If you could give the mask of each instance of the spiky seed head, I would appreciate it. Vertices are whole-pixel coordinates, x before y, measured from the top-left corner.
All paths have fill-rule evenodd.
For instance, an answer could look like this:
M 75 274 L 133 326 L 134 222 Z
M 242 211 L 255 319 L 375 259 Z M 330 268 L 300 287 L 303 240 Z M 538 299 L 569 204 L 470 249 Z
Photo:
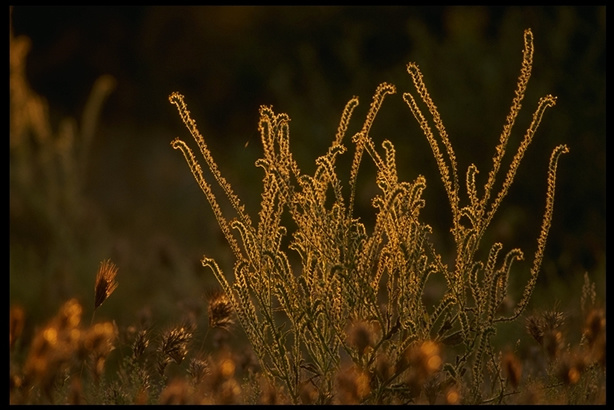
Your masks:
M 542 318 L 532 315 L 527 318 L 526 323 L 526 328 L 529 334 L 541 345 L 543 342 L 545 324 Z
M 133 357 L 138 360 L 143 355 L 149 344 L 148 331 L 145 329 L 138 331 L 133 344 Z
M 205 359 L 199 358 L 192 358 L 189 363 L 187 371 L 189 375 L 193 378 L 194 384 L 198 384 L 203 380 L 205 376 L 211 373 L 209 362 Z
M 174 361 L 178 364 L 180 364 L 186 356 L 188 352 L 188 345 L 191 340 L 193 335 L 192 330 L 189 326 L 182 325 L 171 329 L 163 334 L 162 341 L 160 348 L 160 352 Z
M 101 262 L 96 278 L 95 285 L 95 298 L 94 309 L 96 310 L 114 291 L 118 285 L 116 278 L 118 270 L 117 266 L 109 260 L 105 260 Z
M 565 320 L 565 313 L 553 310 L 551 311 L 547 311 L 543 313 L 543 317 L 546 325 L 549 329 L 557 329 L 561 328 L 564 324 Z
M 233 312 L 232 306 L 229 297 L 224 293 L 220 292 L 212 295 L 213 296 L 209 299 L 208 308 L 209 327 L 214 328 L 220 328 L 228 331 L 234 325 Z

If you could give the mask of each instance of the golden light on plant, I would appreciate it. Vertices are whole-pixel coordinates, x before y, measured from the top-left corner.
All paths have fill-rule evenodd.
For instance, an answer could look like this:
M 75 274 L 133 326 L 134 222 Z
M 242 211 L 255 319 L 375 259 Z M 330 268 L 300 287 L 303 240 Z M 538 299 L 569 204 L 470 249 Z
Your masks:
M 95 310 L 113 293 L 118 286 L 116 279 L 118 269 L 116 265 L 109 260 L 105 260 L 100 263 L 100 267 L 97 273 L 94 288 L 95 292 L 94 307 Z
M 192 137 L 209 171 L 207 176 L 189 145 L 177 137 L 170 144 L 181 152 L 206 198 L 235 258 L 234 281 L 230 283 L 214 259 L 206 256 L 200 261 L 213 272 L 254 349 L 266 376 L 281 383 L 295 404 L 300 402 L 306 380 L 318 379 L 319 404 L 331 400 L 334 374 L 340 368 L 340 352 L 344 350 L 355 364 L 369 374 L 382 365 L 382 352 L 391 357 L 395 369 L 389 378 L 385 369 L 378 370 L 374 397 L 380 397 L 407 368 L 407 396 L 420 395 L 421 385 L 444 367 L 438 344 L 431 337 L 436 333 L 438 340 L 466 347 L 467 351 L 454 363 L 446 363 L 446 376 L 455 379 L 465 373 L 474 396 L 467 399 L 478 401 L 487 362 L 493 348 L 491 338 L 498 323 L 513 321 L 525 310 L 537 281 L 552 218 L 557 164 L 560 155 L 569 151 L 565 144 L 553 148 L 546 178 L 546 203 L 529 278 L 519 302 L 508 312 L 498 309 L 507 298 L 512 262 L 525 259 L 522 249 L 513 248 L 502 257 L 503 243 L 481 244 L 487 230 L 508 192 L 521 162 L 548 108 L 555 106 L 557 98 L 549 94 L 539 100 L 530 124 L 502 177 L 500 173 L 514 124 L 524 99 L 533 64 L 533 32 L 528 28 L 524 33 L 522 64 L 514 97 L 492 159 L 492 167 L 483 188 L 477 185 L 478 166 L 472 164 L 467 168 L 465 180 L 467 203 L 461 203 L 461 179 L 454 150 L 441 116 L 430 95 L 418 65 L 412 62 L 406 66 L 418 97 L 406 92 L 402 96 L 428 141 L 448 197 L 452 218 L 451 232 L 456 248 L 452 267 L 445 265 L 430 239 L 432 228 L 421 220 L 420 211 L 426 204 L 422 196 L 427 180 L 420 174 L 411 182 L 402 181 L 397 172 L 395 147 L 389 139 L 376 144 L 370 131 L 385 100 L 396 93 L 396 86 L 384 82 L 377 87 L 361 128 L 348 141 L 345 137 L 359 97 L 351 98 L 343 110 L 337 131 L 327 152 L 318 158 L 314 175 L 303 174 L 291 151 L 289 116 L 262 105 L 258 124 L 264 155 L 254 163 L 263 173 L 260 211 L 253 220 L 228 181 L 222 175 L 205 140 L 190 113 L 183 95 L 175 91 L 169 98 Z M 354 213 L 359 171 L 363 158 L 370 158 L 376 169 L 375 183 L 381 192 L 372 199 L 376 224 L 368 228 Z M 443 277 L 448 288 L 435 306 L 426 306 L 422 297 L 431 276 Z M 347 145 L 354 146 L 349 175 L 345 182 L 338 173 L 336 160 L 351 149 Z M 219 185 L 232 209 L 223 211 L 210 181 Z M 540 322 L 529 328 L 539 338 L 551 336 Z M 479 248 L 488 252 L 486 260 L 477 260 Z M 553 318 L 542 319 L 554 331 Z M 428 121 L 420 105 L 424 105 L 432 120 Z M 301 375 L 306 368 L 314 375 Z M 292 226 L 283 223 L 289 216 Z
M 229 331 L 234 325 L 232 305 L 228 297 L 223 293 L 216 293 L 211 296 L 208 305 L 208 314 L 209 326 L 212 328 L 220 328 Z
M 306 168 L 293 138 L 311 138 L 301 119 L 262 104 L 254 127 L 263 150 L 253 164 L 261 180 L 254 201 L 251 181 L 247 190 L 230 183 L 214 156 L 215 146 L 201 134 L 183 95 L 175 91 L 168 97 L 193 140 L 173 139 L 170 146 L 180 151 L 211 210 L 229 251 L 220 255 L 203 255 L 197 268 L 213 278 L 194 275 L 192 246 L 170 253 L 166 245 L 131 261 L 131 247 L 117 246 L 111 250 L 132 273 L 136 260 L 159 283 L 159 268 L 173 284 L 159 294 L 147 291 L 148 302 L 139 309 L 120 309 L 121 317 L 95 323 L 95 314 L 118 287 L 118 266 L 109 259 L 102 260 L 95 276 L 92 320 L 87 327 L 82 321 L 81 293 L 64 299 L 67 291 L 80 288 L 71 271 L 91 264 L 91 253 L 85 251 L 75 264 L 68 254 L 75 246 L 68 240 L 49 252 L 55 259 L 46 268 L 45 285 L 59 276 L 63 283 L 50 289 L 38 284 L 57 312 L 41 325 L 27 321 L 23 305 L 10 305 L 10 404 L 367 404 L 605 404 L 606 311 L 597 300 L 598 291 L 586 272 L 578 316 L 571 305 L 527 312 L 540 272 L 553 269 L 544 252 L 554 216 L 558 161 L 568 146 L 552 144 L 533 174 L 542 183 L 543 195 L 534 223 L 524 225 L 535 232 L 533 243 L 507 241 L 514 221 L 507 221 L 508 197 L 525 161 L 541 124 L 558 101 L 554 95 L 532 96 L 528 87 L 537 53 L 531 29 L 516 32 L 519 75 L 507 79 L 511 101 L 490 144 L 472 138 L 468 128 L 446 128 L 458 115 L 449 104 L 436 104 L 436 99 L 462 90 L 459 76 L 449 90 L 431 83 L 437 72 L 419 56 L 398 71 L 404 78 L 377 85 L 365 97 L 353 96 L 337 107 L 338 127 L 330 130 L 330 142 Z M 25 64 L 30 44 L 26 37 L 13 37 L 11 29 L 11 174 L 25 193 L 40 174 L 50 177 L 35 200 L 45 204 L 40 214 L 55 227 L 74 223 L 84 161 L 102 101 L 115 84 L 105 75 L 96 82 L 81 122 L 63 122 L 55 134 L 47 104 L 27 85 Z M 404 154 L 423 143 L 437 178 L 417 172 Z M 409 121 L 408 130 L 380 126 L 395 99 Z M 528 346 L 507 336 L 516 330 L 522 319 Z M 474 153 L 460 146 L 480 143 L 486 157 L 464 158 Z M 209 292 L 208 278 L 217 281 L 221 291 Z M 439 183 L 442 197 L 432 202 L 430 198 Z M 503 236 L 496 226 L 502 220 L 509 228 Z M 36 170 L 31 164 L 39 155 L 45 159 Z M 562 92 L 557 111 L 569 103 Z M 209 298 L 204 305 L 198 298 L 204 288 Z M 244 331 L 245 338 L 236 337 L 235 324 Z M 125 285 L 133 289 L 137 273 Z M 164 178 L 176 176 L 163 167 Z M 442 218 L 432 228 L 429 218 Z M 473 43 L 468 57 L 473 65 Z M 135 322 L 124 322 L 133 313 Z

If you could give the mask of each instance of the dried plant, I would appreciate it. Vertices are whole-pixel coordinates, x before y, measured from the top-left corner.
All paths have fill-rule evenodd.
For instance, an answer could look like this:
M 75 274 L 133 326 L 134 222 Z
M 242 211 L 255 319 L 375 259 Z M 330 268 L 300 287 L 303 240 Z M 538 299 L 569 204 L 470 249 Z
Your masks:
M 456 157 L 439 112 L 431 98 L 417 64 L 411 62 L 407 67 L 420 101 L 426 106 L 439 139 L 411 92 L 402 95 L 429 142 L 446 191 L 452 216 L 451 233 L 456 246 L 453 265 L 448 268 L 430 239 L 431 227 L 420 220 L 420 211 L 425 205 L 422 195 L 427 181 L 421 174 L 411 182 L 401 181 L 397 173 L 395 149 L 391 141 L 383 140 L 380 152 L 369 132 L 386 97 L 396 92 L 395 86 L 385 83 L 378 86 L 361 129 L 350 139 L 354 147 L 347 187 L 337 172 L 336 159 L 349 150 L 343 141 L 353 112 L 359 101 L 355 96 L 346 105 L 335 137 L 327 153 L 317 159 L 314 175 L 302 174 L 290 148 L 288 114 L 276 114 L 271 107 L 261 106 L 259 128 L 264 154 L 255 164 L 263 170 L 261 205 L 256 222 L 247 214 L 238 196 L 222 175 L 181 94 L 173 93 L 169 98 L 197 144 L 212 178 L 222 189 L 234 212 L 234 217 L 227 217 L 191 148 L 177 137 L 171 146 L 181 151 L 208 201 L 235 258 L 234 281 L 229 281 L 213 258 L 204 256 L 201 263 L 213 271 L 260 361 L 264 374 L 284 387 L 293 403 L 305 401 L 305 386 L 314 386 L 319 404 L 332 401 L 336 375 L 341 365 L 341 351 L 347 354 L 361 375 L 373 375 L 368 388 L 353 398 L 362 402 L 411 401 L 418 399 L 421 388 L 437 372 L 447 380 L 446 385 L 461 386 L 465 391 L 453 390 L 452 401 L 481 402 L 485 374 L 490 369 L 496 381 L 499 369 L 491 339 L 498 323 L 514 321 L 525 310 L 537 280 L 552 219 L 557 162 L 561 154 L 568 152 L 566 145 L 557 146 L 550 157 L 544 213 L 529 278 L 522 295 L 510 315 L 501 314 L 498 309 L 507 296 L 512 263 L 525 257 L 521 249 L 510 249 L 502 258 L 503 243 L 483 244 L 485 233 L 508 192 L 547 108 L 554 106 L 557 99 L 549 94 L 539 101 L 531 122 L 503 178 L 499 190 L 495 190 L 512 131 L 531 73 L 533 58 L 532 30 L 525 30 L 521 71 L 512 105 L 501 134 L 484 187 L 479 192 L 476 179 L 478 168 L 472 164 L 467 168 L 465 184 L 467 203 L 463 206 Z M 355 214 L 359 169 L 366 153 L 377 167 L 376 183 L 381 192 L 371 201 L 375 210 L 375 226 L 367 227 Z M 425 304 L 423 297 L 430 278 L 443 277 L 447 289 L 433 306 Z M 446 361 L 434 352 L 431 360 L 412 352 L 437 349 L 440 343 L 456 345 L 459 353 L 454 361 Z M 360 326 L 347 333 L 348 325 L 371 326 L 370 338 Z M 479 260 L 480 250 L 489 249 L 487 260 Z M 408 374 L 407 363 L 415 361 L 423 366 L 413 367 Z M 391 371 L 380 369 L 383 362 L 389 363 Z
M 106 228 L 101 216 L 90 205 L 85 193 L 90 155 L 103 105 L 116 85 L 116 80 L 108 75 L 101 76 L 94 83 L 80 119 L 63 118 L 57 123 L 53 111 L 46 100 L 33 89 L 28 80 L 26 65 L 32 45 L 30 38 L 23 35 L 13 35 L 12 6 L 10 10 L 9 51 L 9 83 L 10 95 L 9 106 L 11 229 L 11 261 L 32 266 L 25 270 L 40 273 L 36 278 L 25 275 L 14 275 L 11 268 L 11 283 L 17 283 L 17 294 L 35 303 L 39 311 L 46 312 L 49 308 L 65 301 L 65 291 L 77 287 L 79 267 L 89 263 L 91 249 L 100 243 Z M 35 223 L 36 241 L 32 236 L 14 237 L 13 225 L 18 226 L 24 222 L 13 219 L 18 215 L 29 223 Z M 65 270 L 65 275 L 59 276 L 46 273 Z M 23 242 L 23 246 L 15 246 L 14 240 Z M 34 253 L 41 258 L 30 258 Z
M 176 326 L 164 332 L 158 349 L 160 356 L 158 364 L 158 370 L 161 375 L 163 375 L 167 365 L 174 361 L 177 364 L 181 364 L 188 352 L 188 346 L 193 337 L 193 330 L 190 326 L 183 324 L 185 325 Z
M 208 320 L 210 328 L 219 328 L 228 331 L 233 327 L 234 323 L 232 307 L 230 300 L 224 293 L 215 293 L 210 297 L 208 304 Z
M 82 305 L 75 299 L 70 299 L 61 306 L 58 312 L 47 324 L 37 331 L 31 344 L 21 374 L 11 379 L 20 381 L 14 387 L 15 391 L 11 391 L 12 402 L 37 403 L 41 402 L 40 394 L 48 402 L 55 402 L 55 390 L 67 375 L 72 375 L 71 401 L 79 401 L 78 397 L 84 365 L 88 362 L 93 380 L 99 380 L 104 370 L 106 357 L 114 350 L 117 335 L 117 331 L 113 324 L 109 322 L 98 323 L 88 328 L 81 327 Z
M 9 347 L 11 351 L 16 344 L 20 337 L 23 331 L 25 318 L 25 312 L 21 306 L 11 306 L 10 310 L 9 323 Z
M 468 166 L 465 184 L 460 183 L 453 146 L 416 63 L 407 66 L 415 91 L 402 96 L 429 142 L 446 192 L 452 216 L 451 237 L 455 245 L 452 255 L 441 255 L 422 216 L 426 179 L 420 175 L 406 183 L 397 172 L 396 151 L 390 140 L 377 145 L 370 132 L 384 100 L 397 91 L 392 84 L 379 85 L 360 129 L 348 140 L 347 135 L 358 98 L 353 96 L 343 111 L 337 133 L 328 151 L 317 159 L 313 175 L 302 173 L 290 150 L 289 117 L 261 106 L 259 128 L 265 154 L 255 163 L 263 172 L 260 213 L 250 216 L 228 182 L 222 176 L 180 93 L 169 96 L 195 140 L 207 166 L 204 170 L 187 144 L 178 138 L 171 145 L 181 150 L 209 203 L 235 257 L 231 280 L 211 257 L 202 257 L 202 264 L 212 270 L 222 289 L 208 297 L 206 332 L 199 332 L 201 307 L 184 300 L 177 304 L 188 311 L 187 319 L 159 328 L 152 308 L 133 325 L 118 328 L 115 322 L 94 323 L 94 314 L 117 288 L 117 267 L 109 260 L 102 261 L 96 276 L 92 322 L 88 328 L 81 323 L 83 308 L 75 297 L 66 301 L 46 324 L 32 328 L 22 306 L 10 306 L 10 404 L 351 404 L 384 404 L 559 403 L 572 404 L 605 403 L 606 316 L 587 273 L 580 297 L 581 320 L 557 307 L 525 313 L 537 278 L 552 217 L 557 160 L 567 147 L 557 146 L 550 157 L 546 186 L 546 205 L 531 267 L 523 274 L 529 280 L 519 292 L 510 278 L 524 273 L 513 262 L 524 258 L 521 249 L 504 250 L 503 243 L 486 244 L 488 228 L 508 192 L 520 164 L 546 109 L 557 101 L 550 95 L 539 101 L 531 123 L 506 170 L 502 164 L 530 75 L 533 55 L 532 33 L 526 30 L 522 66 L 515 95 L 483 187 L 477 187 L 477 166 Z M 373 161 L 378 194 L 373 198 L 374 220 L 357 216 L 363 181 L 363 158 Z M 524 317 L 530 349 L 500 347 L 493 336 L 506 323 Z M 238 349 L 230 342 L 205 344 L 210 329 L 227 338 L 236 322 L 242 326 L 253 349 Z M 11 45 L 11 67 L 19 68 L 28 47 L 19 42 Z M 228 215 L 210 183 L 219 184 L 235 215 Z M 350 152 L 348 178 L 341 178 L 342 155 Z M 18 83 L 19 70 L 12 68 L 11 86 Z M 11 104 L 21 101 L 14 95 L 23 88 L 11 88 Z M 12 123 L 12 131 L 38 122 Z M 31 101 L 30 115 L 43 106 Z M 10 142 L 23 147 L 14 134 Z M 192 341 L 202 337 L 202 348 Z
M 94 292 L 95 290 L 94 311 L 115 291 L 118 286 L 116 279 L 118 269 L 116 265 L 109 260 L 105 260 L 100 263 L 100 267 L 97 273 L 95 283 Z

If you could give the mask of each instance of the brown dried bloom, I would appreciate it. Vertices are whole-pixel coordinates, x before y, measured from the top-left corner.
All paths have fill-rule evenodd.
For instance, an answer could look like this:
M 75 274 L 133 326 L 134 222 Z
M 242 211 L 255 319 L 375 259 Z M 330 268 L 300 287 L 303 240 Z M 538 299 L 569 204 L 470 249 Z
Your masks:
M 556 356 L 563 342 L 563 335 L 560 329 L 564 325 L 565 317 L 564 313 L 554 310 L 544 312 L 539 316 L 528 316 L 526 323 L 527 332 L 532 335 L 535 340 L 546 349 L 548 354 L 552 359 Z
M 10 341 L 9 346 L 11 351 L 21 335 L 24 327 L 25 317 L 24 309 L 19 306 L 12 306 L 10 309 L 10 328 L 9 333 Z
M 585 322 L 585 326 L 584 333 L 590 346 L 591 348 L 600 337 L 605 337 L 605 325 L 606 321 L 605 316 L 603 309 L 594 309 L 589 312 L 586 318 Z
M 543 319 L 539 317 L 531 315 L 527 318 L 526 323 L 526 327 L 529 334 L 540 344 L 542 344 L 544 335 L 544 329 L 545 325 Z
M 232 316 L 233 312 L 232 306 L 230 300 L 225 293 L 219 293 L 215 293 L 210 299 L 208 305 L 208 310 L 209 326 L 212 328 L 220 328 L 225 330 L 229 330 L 235 324 Z
M 160 350 L 163 354 L 174 360 L 178 364 L 180 364 L 186 356 L 188 352 L 188 345 L 191 340 L 193 335 L 192 330 L 189 326 L 178 326 L 168 331 L 163 335 Z
M 94 309 L 96 310 L 114 291 L 117 287 L 116 277 L 118 269 L 116 265 L 109 260 L 101 261 L 100 267 L 97 273 L 95 284 L 95 302 Z
M 564 343 L 563 334 L 560 330 L 564 324 L 565 318 L 564 313 L 554 310 L 550 311 L 547 311 L 542 314 L 542 326 L 543 334 L 542 345 L 546 351 L 550 359 L 554 359 L 558 354 Z
M 349 344 L 357 350 L 361 354 L 365 353 L 368 347 L 373 347 L 374 343 L 375 333 L 372 325 L 366 322 L 362 321 L 357 321 L 351 325 L 347 335 Z
M 603 308 L 595 308 L 589 312 L 585 321 L 584 336 L 588 342 L 589 356 L 591 360 L 605 365 L 606 345 L 606 320 Z
M 565 314 L 561 312 L 556 311 L 547 311 L 543 313 L 543 317 L 547 328 L 553 330 L 561 328 L 564 324 L 565 320 Z
M 510 382 L 514 389 L 517 389 L 520 383 L 522 372 L 522 364 L 513 352 L 507 352 L 503 357 L 502 361 L 503 363 L 503 367 L 508 377 L 509 382 Z
M 205 376 L 211 373 L 211 369 L 210 368 L 209 363 L 206 359 L 200 358 L 192 358 L 189 363 L 187 371 L 189 375 L 193 378 L 194 384 L 199 384 L 203 380 Z
M 132 349 L 133 349 L 133 356 L 136 360 L 142 357 L 146 350 L 149 345 L 148 332 L 146 329 L 143 329 L 138 332 L 135 338 Z
M 564 343 L 563 333 L 559 330 L 555 329 L 548 329 L 544 336 L 544 340 L 543 345 L 550 359 L 553 359 L 557 357 Z

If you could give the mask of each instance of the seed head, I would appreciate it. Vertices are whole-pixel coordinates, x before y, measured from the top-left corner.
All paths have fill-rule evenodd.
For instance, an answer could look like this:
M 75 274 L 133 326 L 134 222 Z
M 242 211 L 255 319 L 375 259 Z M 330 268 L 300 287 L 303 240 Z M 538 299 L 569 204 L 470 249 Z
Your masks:
M 517 389 L 520 383 L 522 372 L 522 364 L 513 352 L 507 352 L 503 357 L 502 361 L 503 363 L 503 367 L 508 377 L 509 382 L 510 382 L 514 389 Z
M 219 293 L 215 293 L 210 299 L 208 305 L 208 310 L 209 326 L 212 328 L 220 328 L 228 331 L 234 325 L 232 305 L 227 295 L 221 292 Z
M 542 317 L 535 316 L 532 315 L 527 318 L 526 323 L 526 328 L 529 334 L 540 344 L 542 344 L 544 335 L 545 325 Z
M 363 354 L 368 347 L 372 347 L 374 344 L 374 334 L 373 327 L 368 323 L 363 321 L 359 321 L 352 324 L 349 330 L 348 335 L 348 340 L 349 344 L 357 350 L 359 354 Z
M 161 344 L 160 351 L 178 364 L 180 364 L 186 356 L 188 352 L 188 345 L 193 336 L 192 329 L 187 326 L 178 326 L 164 333 Z
M 94 309 L 96 310 L 114 291 L 117 287 L 116 277 L 118 269 L 116 265 L 109 260 L 101 261 L 100 267 L 97 273 L 95 284 L 95 302 Z
M 209 362 L 205 359 L 201 358 L 192 358 L 189 363 L 187 371 L 189 375 L 193 378 L 194 384 L 198 384 L 203 380 L 205 376 L 211 373 Z
M 136 360 L 142 357 L 146 350 L 149 345 L 149 338 L 148 331 L 145 329 L 139 331 L 136 335 L 132 348 L 133 352 L 133 356 Z

